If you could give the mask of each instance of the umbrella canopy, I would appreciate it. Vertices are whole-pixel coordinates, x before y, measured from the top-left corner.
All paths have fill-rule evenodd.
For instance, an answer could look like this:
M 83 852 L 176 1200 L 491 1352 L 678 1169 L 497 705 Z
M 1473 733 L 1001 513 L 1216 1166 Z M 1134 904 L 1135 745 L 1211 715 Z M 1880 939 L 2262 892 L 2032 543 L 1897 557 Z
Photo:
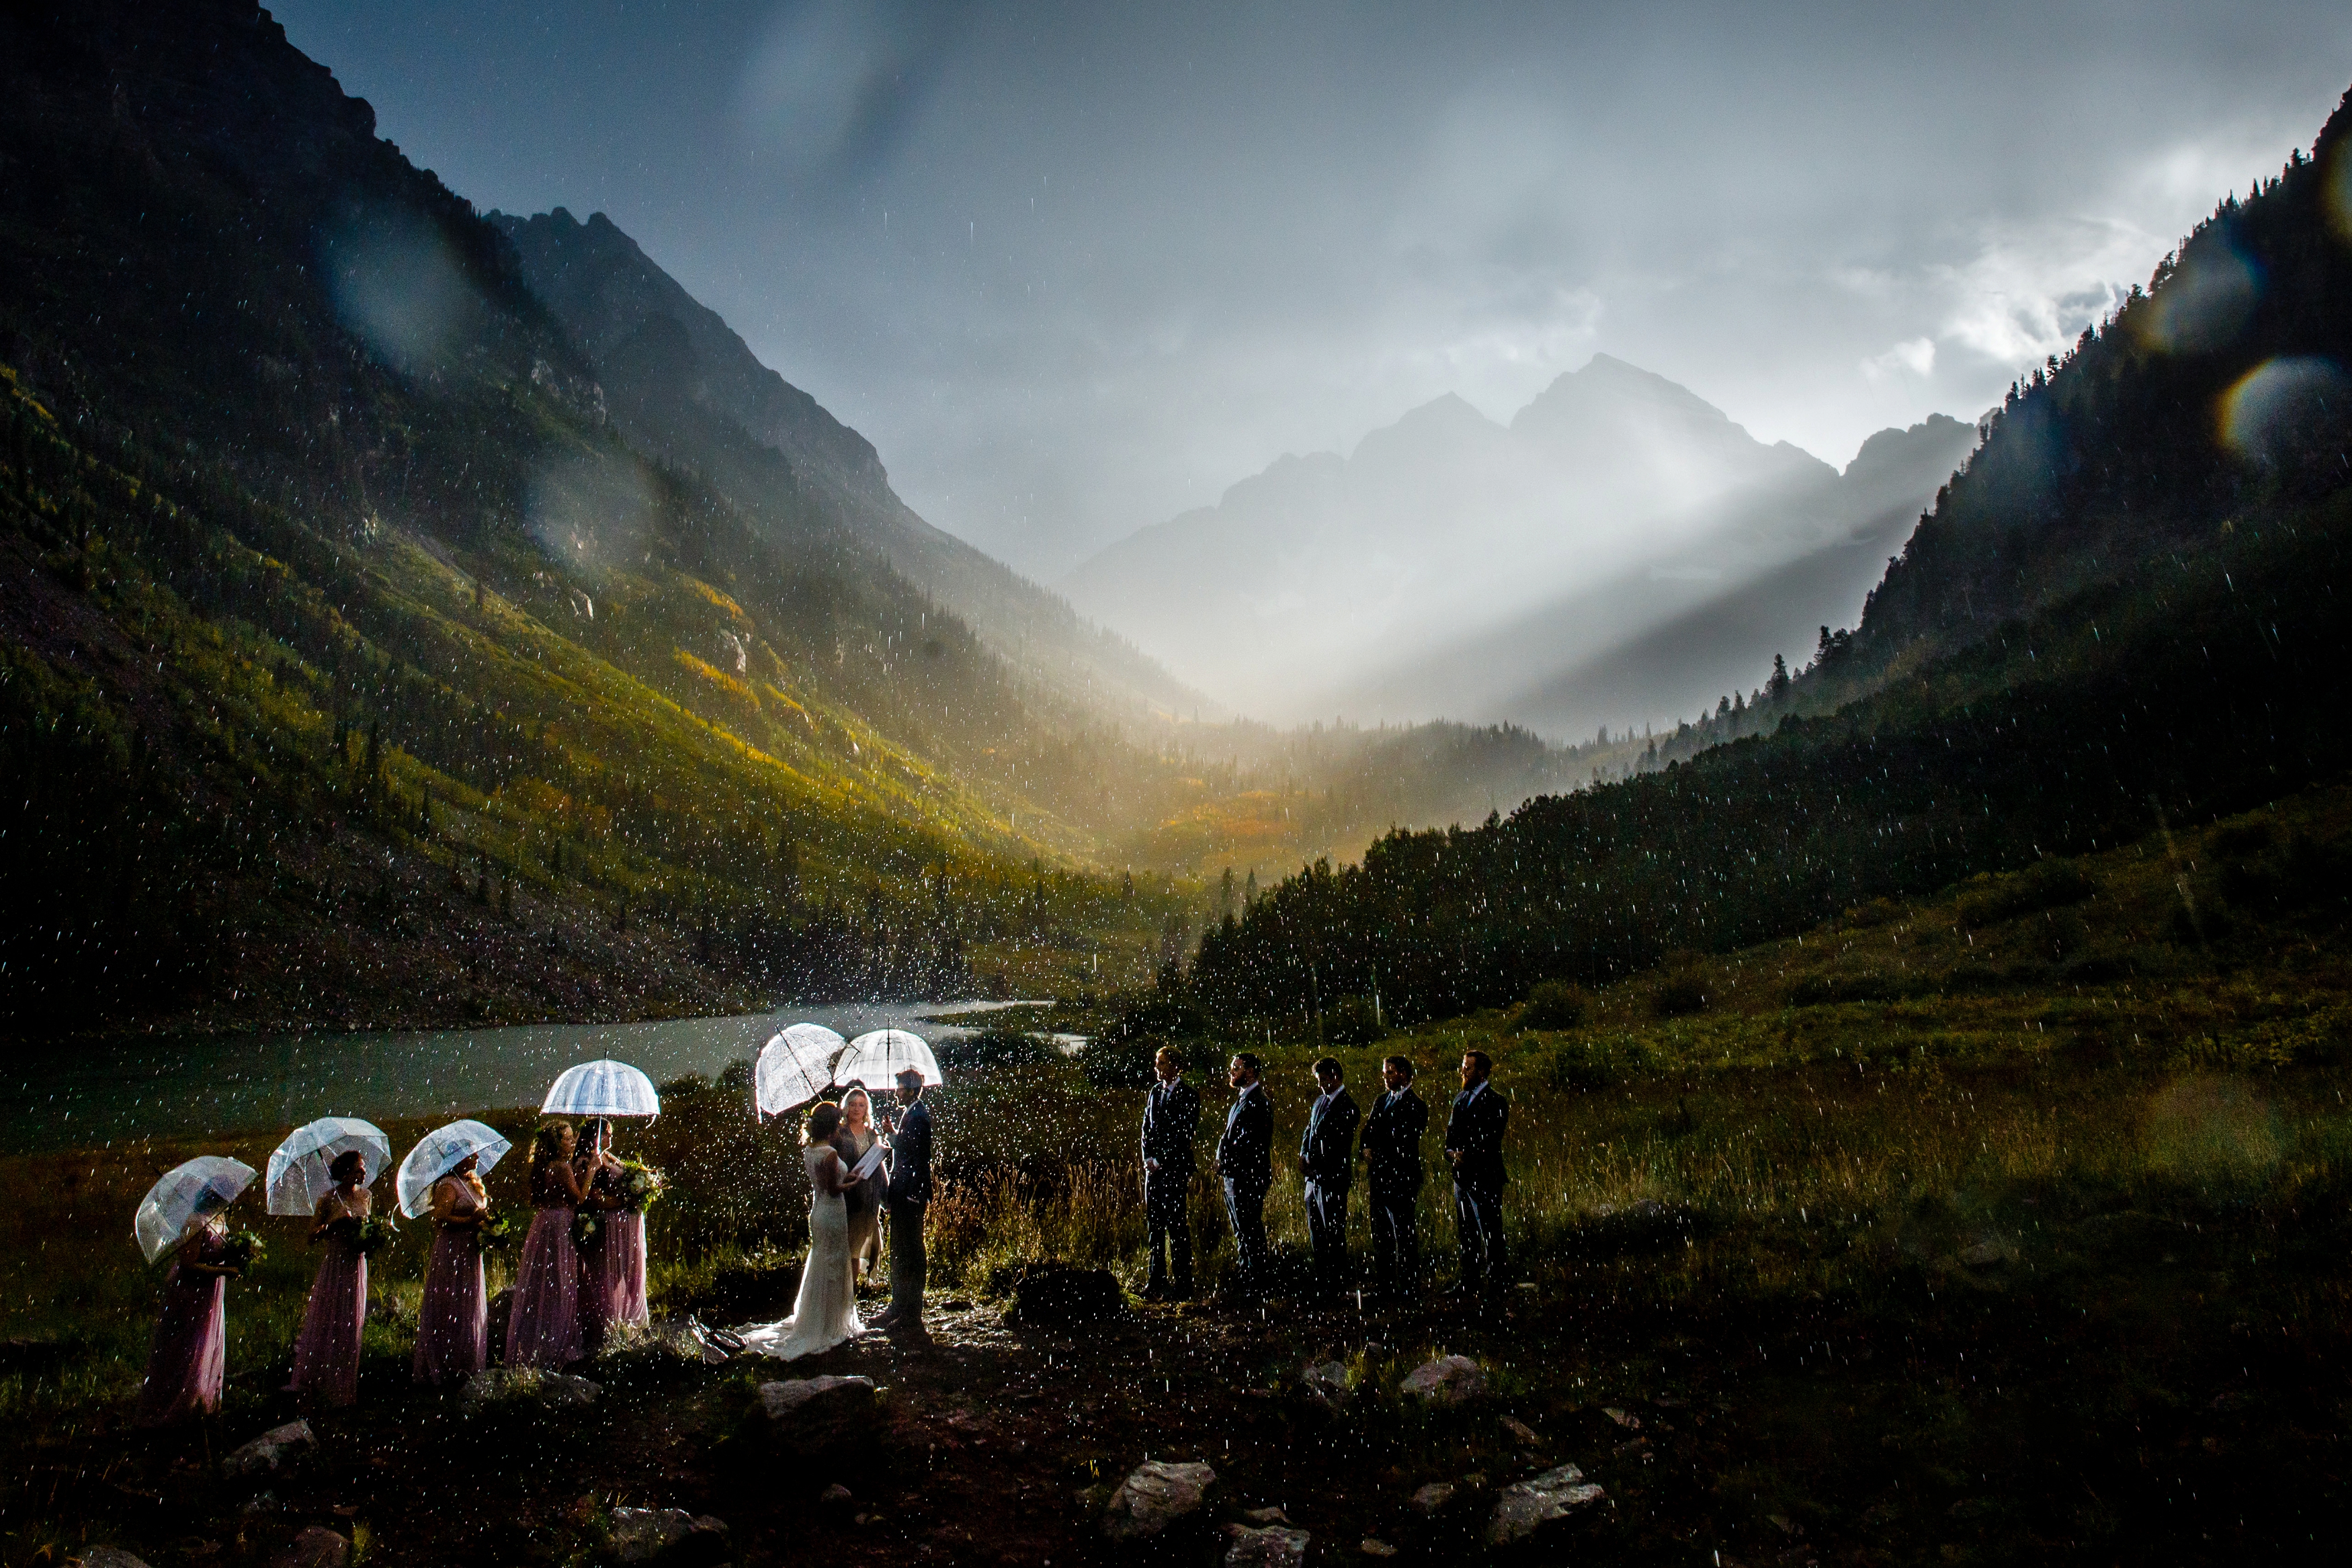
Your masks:
M 200 1156 L 178 1166 L 160 1178 L 139 1203 L 134 1222 L 134 1234 L 148 1262 L 152 1263 L 179 1242 L 200 1209 L 225 1207 L 243 1192 L 257 1173 L 250 1166 L 231 1157 Z
M 464 1119 L 441 1126 L 420 1139 L 401 1163 L 396 1183 L 400 1211 L 408 1218 L 421 1218 L 429 1207 L 428 1198 L 432 1185 L 469 1155 L 479 1155 L 479 1169 L 487 1173 L 511 1147 L 509 1141 L 478 1120 Z
M 660 1111 L 659 1098 L 649 1078 L 636 1068 L 613 1060 L 600 1060 L 572 1066 L 561 1075 L 551 1089 L 541 1107 L 543 1114 L 584 1115 L 656 1116 Z
M 927 1086 L 938 1086 L 945 1082 L 930 1047 L 919 1037 L 904 1030 L 884 1029 L 857 1037 L 833 1066 L 836 1083 L 862 1082 L 871 1088 L 894 1087 L 898 1072 L 910 1069 L 919 1071 Z
M 388 1136 L 373 1124 L 357 1118 L 322 1117 L 290 1133 L 268 1159 L 266 1186 L 267 1212 L 280 1216 L 309 1216 L 315 1212 L 318 1202 L 331 1188 L 331 1166 L 346 1153 L 358 1152 L 364 1157 L 367 1177 L 371 1182 L 389 1166 L 391 1151 Z
M 847 1047 L 841 1035 L 818 1024 L 803 1022 L 789 1026 L 768 1040 L 754 1066 L 755 1104 L 761 1114 L 777 1114 L 816 1097 L 833 1080 L 834 1061 Z

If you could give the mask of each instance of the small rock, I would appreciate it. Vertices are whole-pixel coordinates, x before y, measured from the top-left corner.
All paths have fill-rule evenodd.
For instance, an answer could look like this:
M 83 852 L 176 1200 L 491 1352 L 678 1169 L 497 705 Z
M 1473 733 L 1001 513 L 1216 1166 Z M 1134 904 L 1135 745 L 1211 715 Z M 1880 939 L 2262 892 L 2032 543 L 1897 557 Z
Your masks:
M 1244 1511 L 1244 1519 L 1257 1526 L 1287 1525 L 1291 1522 L 1281 1506 L 1271 1506 Z
M 251 1518 L 277 1511 L 280 1506 L 279 1500 L 274 1491 L 264 1490 L 239 1506 L 238 1512 L 241 1517 Z
M 1507 1432 L 1523 1446 L 1531 1447 L 1540 1446 L 1541 1439 L 1532 1427 L 1515 1417 L 1505 1416 L 1501 1423 Z
M 1455 1406 L 1485 1393 L 1487 1380 L 1476 1363 L 1468 1357 L 1456 1354 L 1433 1360 L 1415 1369 L 1399 1385 L 1400 1395 L 1438 1406 Z
M 871 1377 L 824 1375 L 816 1378 L 772 1381 L 759 1385 L 762 1405 L 780 1442 L 791 1453 L 808 1458 L 838 1457 L 844 1449 L 872 1438 L 877 1390 Z
M 1055 1262 L 1036 1262 L 992 1270 L 988 1284 L 992 1294 L 1012 1297 L 1012 1304 L 1003 1315 L 1005 1324 L 1032 1327 L 1073 1327 L 1122 1321 L 1130 1316 L 1124 1293 L 1115 1276 L 1106 1270 L 1084 1270 Z
M 1217 1477 L 1209 1464 L 1195 1462 L 1147 1461 L 1125 1477 L 1105 1508 L 1103 1531 L 1115 1542 L 1130 1542 L 1158 1536 L 1171 1525 L 1198 1511 Z
M 1423 1486 L 1414 1492 L 1410 1500 L 1409 1506 L 1423 1515 L 1433 1515 L 1444 1509 L 1456 1494 L 1457 1488 L 1451 1483 L 1433 1482 Z
M 108 1544 L 86 1548 L 76 1560 L 82 1568 L 150 1568 L 145 1561 L 122 1549 Z
M 1391 1544 L 1373 1537 L 1367 1537 L 1360 1542 L 1359 1551 L 1364 1555 L 1382 1559 L 1393 1557 L 1398 1554 L 1398 1548 Z
M 310 1526 L 299 1532 L 290 1543 L 270 1559 L 271 1568 L 342 1568 L 349 1561 L 352 1544 L 344 1536 L 323 1526 Z
M 1228 1546 L 1222 1560 L 1226 1568 L 1303 1568 L 1312 1540 L 1307 1531 L 1278 1527 L 1255 1529 L 1240 1525 L 1227 1525 Z
M 1352 1394 L 1352 1379 L 1345 1364 L 1335 1360 L 1307 1366 L 1301 1379 L 1308 1395 L 1320 1403 L 1335 1406 L 1346 1404 Z
M 854 1500 L 850 1489 L 840 1483 L 836 1482 L 829 1485 L 820 1496 L 820 1501 L 830 1504 L 847 1503 Z
M 272 1472 L 290 1464 L 303 1453 L 315 1449 L 318 1443 L 307 1421 L 299 1419 L 272 1429 L 232 1451 L 221 1461 L 224 1473 L 236 1476 Z
M 1624 1429 L 1638 1431 L 1643 1427 L 1640 1419 L 1624 1409 L 1617 1407 L 1603 1407 L 1602 1414 Z
M 530 1368 L 493 1367 L 473 1375 L 464 1385 L 460 1398 L 461 1414 L 472 1417 L 488 1406 L 510 1401 L 535 1404 L 550 1409 L 583 1408 L 593 1405 L 601 1395 L 603 1386 L 591 1379 L 572 1375 Z
M 724 1543 L 730 1529 L 725 1522 L 712 1516 L 695 1516 L 677 1507 L 656 1510 L 625 1507 L 614 1509 L 607 1527 L 614 1557 L 621 1563 L 640 1563 L 658 1559 L 714 1561 L 724 1554 Z
M 1959 1261 L 1968 1267 L 1979 1269 L 2001 1266 L 2008 1260 L 2007 1251 L 1999 1242 L 1987 1239 L 1958 1253 Z
M 1482 1490 L 1487 1485 L 1487 1477 L 1482 1472 L 1472 1471 L 1465 1474 L 1461 1479 L 1460 1485 L 1465 1488 L 1472 1490 Z
M 1565 1518 L 1600 1500 L 1605 1494 L 1599 1485 L 1586 1482 L 1579 1467 L 1570 1463 L 1505 1489 L 1499 1495 L 1486 1530 L 1486 1542 L 1496 1547 L 1523 1540 L 1547 1525 Z

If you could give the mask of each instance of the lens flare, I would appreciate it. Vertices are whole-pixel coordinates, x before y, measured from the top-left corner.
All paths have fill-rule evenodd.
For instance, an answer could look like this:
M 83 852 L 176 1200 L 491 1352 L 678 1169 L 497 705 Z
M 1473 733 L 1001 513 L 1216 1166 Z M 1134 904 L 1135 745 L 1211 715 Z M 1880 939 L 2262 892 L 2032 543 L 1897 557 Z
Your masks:
M 2263 282 L 2258 267 L 2228 246 L 2210 240 L 2196 244 L 2169 278 L 2158 287 L 2146 311 L 2139 316 L 2139 335 L 2146 345 L 2166 352 L 2195 352 L 2221 348 L 2234 340 L 2246 326 L 2261 296 Z
M 2278 357 L 2267 361 L 2236 382 L 2219 401 L 2219 427 L 2222 444 L 2244 458 L 2259 462 L 2275 462 L 2298 446 L 2352 392 L 2352 378 L 2332 361 L 2322 357 Z

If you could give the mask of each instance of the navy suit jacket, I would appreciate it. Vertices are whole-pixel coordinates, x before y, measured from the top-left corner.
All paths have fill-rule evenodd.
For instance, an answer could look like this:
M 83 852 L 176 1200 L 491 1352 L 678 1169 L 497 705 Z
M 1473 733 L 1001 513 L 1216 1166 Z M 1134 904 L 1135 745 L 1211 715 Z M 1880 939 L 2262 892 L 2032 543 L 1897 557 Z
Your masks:
M 1391 1097 L 1385 1093 L 1375 1102 L 1365 1122 L 1361 1139 L 1370 1182 L 1376 1190 L 1419 1191 L 1424 1181 L 1421 1145 L 1428 1122 L 1428 1107 L 1409 1085 Z
M 1454 1173 L 1456 1184 L 1480 1193 L 1499 1193 L 1507 1179 L 1502 1152 L 1508 1114 L 1507 1103 L 1490 1082 L 1456 1095 L 1448 1121 L 1445 1149 L 1463 1155 Z
M 1180 1081 L 1172 1084 L 1155 1084 L 1148 1094 L 1141 1124 L 1140 1151 L 1145 1160 L 1158 1160 L 1165 1170 L 1180 1167 L 1189 1176 L 1194 1157 L 1193 1144 L 1202 1113 L 1201 1097 L 1196 1090 Z
M 929 1107 L 920 1100 L 901 1113 L 893 1139 L 889 1177 L 885 1196 L 889 1202 L 926 1204 L 931 1195 L 932 1124 Z
M 1271 1186 L 1271 1153 L 1273 1138 L 1273 1119 L 1270 1101 L 1261 1081 L 1240 1093 L 1229 1113 L 1216 1151 L 1221 1173 L 1243 1190 L 1263 1193 Z
M 1344 1189 L 1351 1184 L 1353 1141 L 1360 1117 L 1356 1104 L 1344 1086 L 1335 1092 L 1327 1103 L 1319 1097 L 1301 1137 L 1299 1155 L 1306 1177 L 1323 1187 Z

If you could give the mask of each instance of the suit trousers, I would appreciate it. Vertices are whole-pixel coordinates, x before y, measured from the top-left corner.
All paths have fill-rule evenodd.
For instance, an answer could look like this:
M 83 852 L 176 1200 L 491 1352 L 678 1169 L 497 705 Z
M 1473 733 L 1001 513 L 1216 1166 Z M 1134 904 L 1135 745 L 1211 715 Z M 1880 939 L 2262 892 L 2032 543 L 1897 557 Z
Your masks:
M 1507 1283 L 1507 1259 L 1504 1229 L 1500 1190 L 1469 1186 L 1457 1182 L 1454 1186 L 1454 1205 L 1461 1255 L 1461 1285 L 1465 1290 Z
M 1348 1281 L 1346 1229 L 1349 1186 L 1311 1178 L 1305 1182 L 1304 1195 L 1313 1254 L 1313 1282 L 1317 1294 L 1329 1295 L 1347 1289 Z
M 1161 1170 L 1145 1173 L 1149 1273 L 1148 1290 L 1158 1291 L 1172 1287 L 1181 1293 L 1190 1294 L 1194 1281 L 1188 1208 L 1189 1191 L 1192 1172 L 1189 1165 L 1181 1168 L 1163 1164 Z
M 1375 1286 L 1379 1292 L 1394 1300 L 1407 1297 L 1417 1288 L 1419 1270 L 1417 1217 L 1418 1185 L 1373 1183 L 1369 1186 L 1368 1220 L 1371 1235 Z
M 889 1241 L 891 1296 L 888 1310 L 893 1322 L 921 1323 L 927 1272 L 924 1230 L 927 1205 L 919 1201 L 891 1199 L 886 1204 L 889 1219 Z
M 1266 1283 L 1267 1244 L 1264 1216 L 1267 1187 L 1255 1185 L 1245 1186 L 1229 1177 L 1223 1182 L 1225 1200 L 1236 1249 L 1242 1292 L 1246 1295 L 1262 1294 Z

